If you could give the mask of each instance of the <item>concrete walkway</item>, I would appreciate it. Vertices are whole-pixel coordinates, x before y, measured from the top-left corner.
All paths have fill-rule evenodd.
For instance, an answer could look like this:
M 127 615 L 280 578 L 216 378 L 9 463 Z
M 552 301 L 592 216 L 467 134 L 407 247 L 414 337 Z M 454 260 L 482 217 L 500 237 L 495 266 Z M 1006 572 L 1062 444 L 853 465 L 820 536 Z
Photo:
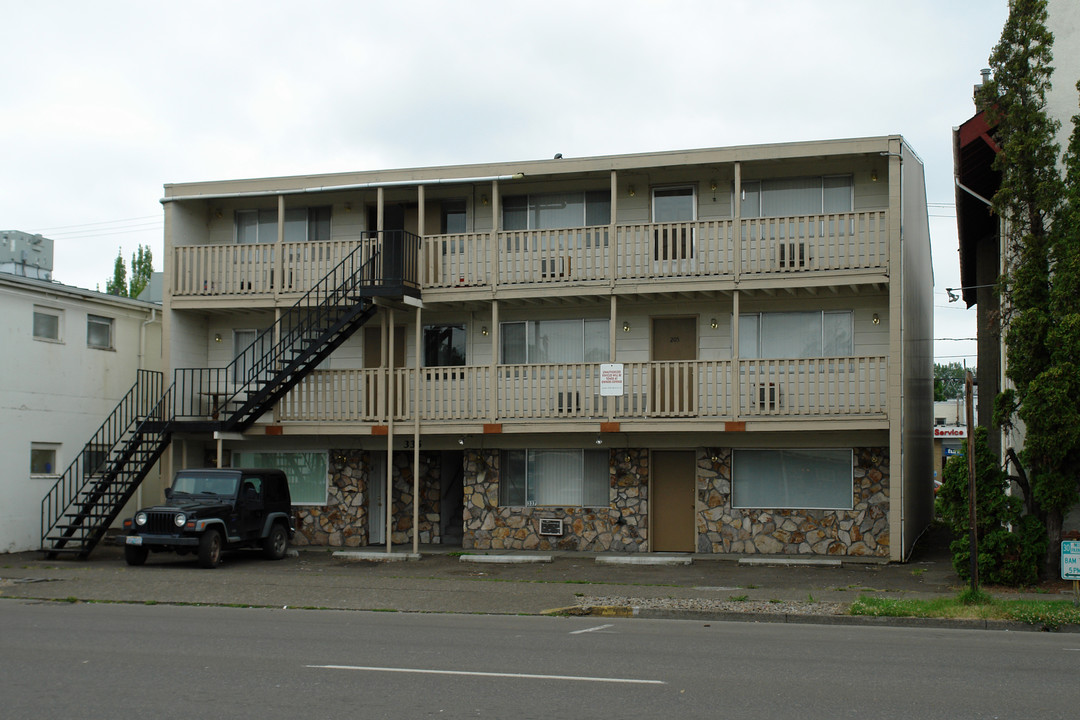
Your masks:
M 835 603 L 843 609 L 860 596 L 926 599 L 956 595 L 961 585 L 941 544 L 927 543 L 905 565 L 818 558 L 771 559 L 669 554 L 620 555 L 567 552 L 464 554 L 459 548 L 421 547 L 419 557 L 410 556 L 412 547 L 394 549 L 394 562 L 385 562 L 385 549 L 364 548 L 338 552 L 324 548 L 301 548 L 280 562 L 265 561 L 255 552 L 229 553 L 217 570 L 201 570 L 192 556 L 152 555 L 144 567 L 127 567 L 120 546 L 100 546 L 88 560 L 46 560 L 40 553 L 0 554 L 0 600 L 10 598 L 110 602 L 201 604 L 462 613 L 538 614 L 557 609 L 577 608 L 575 614 L 588 614 L 588 598 L 626 597 L 625 607 L 595 611 L 640 616 L 702 619 L 864 623 L 909 625 L 917 622 L 903 619 L 859 618 L 822 612 L 799 618 L 796 612 L 777 613 L 683 610 L 679 607 L 782 607 Z M 638 608 L 648 604 L 671 605 L 660 612 Z

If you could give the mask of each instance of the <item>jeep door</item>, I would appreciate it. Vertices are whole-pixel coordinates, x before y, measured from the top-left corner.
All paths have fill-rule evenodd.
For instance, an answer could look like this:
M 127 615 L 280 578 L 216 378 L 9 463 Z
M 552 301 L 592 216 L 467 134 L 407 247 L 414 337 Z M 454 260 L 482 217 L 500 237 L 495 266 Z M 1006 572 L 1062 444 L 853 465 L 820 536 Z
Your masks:
M 264 496 L 264 483 L 261 477 L 243 476 L 237 503 L 238 517 L 238 534 L 245 540 L 259 539 L 266 515 Z

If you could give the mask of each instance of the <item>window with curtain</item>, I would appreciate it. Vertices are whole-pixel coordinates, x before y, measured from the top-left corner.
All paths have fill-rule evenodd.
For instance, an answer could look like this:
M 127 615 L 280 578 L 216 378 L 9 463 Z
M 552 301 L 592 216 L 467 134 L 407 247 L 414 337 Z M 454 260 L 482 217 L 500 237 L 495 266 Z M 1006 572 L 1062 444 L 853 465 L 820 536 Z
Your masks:
M 329 241 L 331 234 L 331 206 L 326 206 L 305 208 L 293 208 L 285 210 L 284 242 Z M 277 209 L 261 210 L 239 211 L 235 212 L 236 240 L 237 244 L 268 244 L 277 242 Z
M 424 366 L 429 367 L 441 367 L 462 366 L 466 365 L 466 338 L 464 325 L 433 325 L 424 327 Z
M 500 324 L 502 364 L 529 364 L 591 362 L 606 362 L 608 357 L 609 320 L 600 318 L 509 322 Z
M 693 221 L 696 216 L 695 195 L 693 186 L 658 188 L 653 189 L 653 222 L 660 223 Z
M 595 191 L 536 194 L 504 197 L 502 201 L 502 229 L 507 230 L 521 230 L 571 228 L 610 224 L 610 191 Z
M 292 505 L 325 505 L 327 501 L 327 491 L 328 477 L 326 452 L 255 452 L 244 451 L 233 453 L 231 464 L 235 467 L 279 469 L 285 473 L 288 479 Z
M 441 234 L 459 234 L 467 232 L 467 225 L 466 202 L 463 200 L 446 200 L 441 203 L 441 214 L 440 228 Z
M 851 509 L 853 505 L 853 453 L 849 448 L 837 449 L 737 449 L 733 451 L 732 466 L 732 505 L 736 508 L 789 509 Z
M 33 310 L 32 323 L 32 335 L 34 339 L 61 341 L 61 320 L 63 311 L 54 309 L 35 306 Z
M 739 315 L 739 352 L 741 357 L 770 359 L 828 357 L 846 357 L 853 354 L 853 313 L 849 311 L 812 311 L 808 312 L 773 312 Z
M 91 348 L 100 349 L 113 349 L 113 332 L 114 322 L 112 318 L 93 315 L 87 315 L 87 346 Z
M 853 207 L 852 176 L 843 175 L 773 180 L 750 181 L 742 183 L 741 217 L 782 217 L 828 213 L 850 212 Z
M 500 466 L 500 506 L 515 506 L 607 507 L 610 503 L 609 451 L 566 449 L 502 450 Z

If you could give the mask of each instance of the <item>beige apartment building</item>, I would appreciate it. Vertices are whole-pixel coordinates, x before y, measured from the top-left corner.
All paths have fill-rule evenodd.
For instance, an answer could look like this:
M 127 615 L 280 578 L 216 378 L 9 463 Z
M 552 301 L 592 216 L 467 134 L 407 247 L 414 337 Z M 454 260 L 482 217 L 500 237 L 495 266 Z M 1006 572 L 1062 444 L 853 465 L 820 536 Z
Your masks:
M 170 385 L 150 427 L 168 470 L 214 463 L 281 467 L 290 475 L 300 544 L 346 547 L 451 544 L 473 551 L 570 549 L 597 552 L 662 552 L 858 556 L 903 560 L 930 519 L 932 500 L 932 275 L 922 163 L 900 136 L 831 141 L 168 185 L 165 189 L 164 349 Z

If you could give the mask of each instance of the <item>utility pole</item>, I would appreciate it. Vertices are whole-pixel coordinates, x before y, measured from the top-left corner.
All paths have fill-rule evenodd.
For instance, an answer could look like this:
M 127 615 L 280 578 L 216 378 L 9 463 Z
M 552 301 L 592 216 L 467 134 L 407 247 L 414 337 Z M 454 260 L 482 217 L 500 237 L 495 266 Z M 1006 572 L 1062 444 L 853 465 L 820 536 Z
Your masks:
M 976 593 L 979 587 L 978 568 L 976 519 L 976 494 L 974 425 L 972 421 L 973 411 L 973 394 L 974 380 L 970 370 L 965 370 L 965 402 L 967 438 L 968 483 L 969 493 L 969 535 L 970 557 L 970 580 L 972 594 Z

